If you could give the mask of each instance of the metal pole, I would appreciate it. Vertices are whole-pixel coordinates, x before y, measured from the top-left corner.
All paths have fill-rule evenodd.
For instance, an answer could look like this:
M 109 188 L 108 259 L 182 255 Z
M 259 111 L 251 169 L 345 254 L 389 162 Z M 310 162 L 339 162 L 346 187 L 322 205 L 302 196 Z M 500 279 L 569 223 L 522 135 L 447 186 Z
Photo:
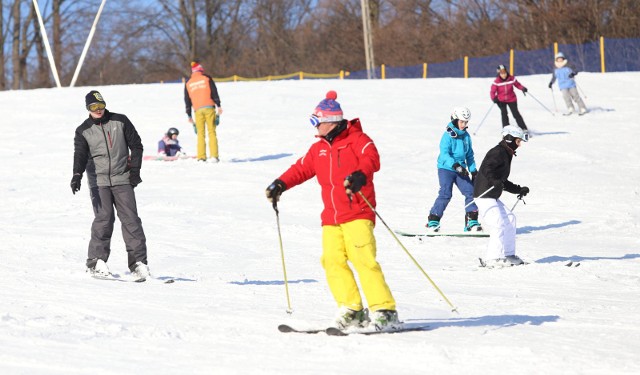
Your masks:
M 361 197 L 380 220 L 383 224 L 388 230 L 396 241 L 405 252 L 410 258 L 417 267 L 428 280 L 431 284 L 443 298 L 446 302 L 452 309 L 452 311 L 458 313 L 457 309 L 444 294 L 440 289 L 424 270 L 406 248 L 401 242 L 375 209 L 361 191 L 358 192 Z
M 475 202 L 475 200 L 481 198 L 495 188 L 495 186 L 491 186 L 490 188 L 486 190 L 486 191 L 476 198 L 473 199 L 469 204 L 465 205 L 464 209 L 465 209 Z
M 59 76 L 57 70 L 50 46 L 50 45 L 39 8 L 37 0 L 33 0 L 34 7 L 36 12 L 42 36 L 45 49 L 46 50 L 52 73 L 57 86 L 59 89 L 61 86 Z
M 277 207 L 277 198 L 273 198 L 273 208 L 276 214 L 277 228 L 279 238 L 279 242 L 282 264 L 284 277 L 284 281 L 287 303 L 287 309 L 286 311 L 289 315 L 293 313 L 291 306 L 289 291 L 288 285 L 288 281 L 285 262 L 284 255 L 282 240 L 280 225 L 279 216 L 279 211 Z
M 528 93 L 530 97 L 531 97 L 536 101 L 545 109 L 554 116 L 556 115 L 542 103 L 533 95 L 532 95 L 530 91 Z M 554 102 L 555 104 L 555 100 L 554 98 Z
M 80 57 L 78 64 L 74 73 L 74 75 L 70 84 L 70 87 L 74 87 L 82 66 L 92 39 L 99 19 L 106 2 L 106 0 L 102 0 L 102 2 L 97 13 L 92 26 L 88 37 Z
M 480 128 L 489 114 L 496 103 L 494 101 L 487 112 L 475 130 L 474 129 L 473 135 L 476 135 L 477 132 Z
M 365 54 L 366 62 L 367 78 L 370 79 L 376 78 L 375 75 L 375 66 L 373 48 L 371 30 L 370 9 L 368 0 L 361 0 L 361 8 L 363 27 L 363 31 Z

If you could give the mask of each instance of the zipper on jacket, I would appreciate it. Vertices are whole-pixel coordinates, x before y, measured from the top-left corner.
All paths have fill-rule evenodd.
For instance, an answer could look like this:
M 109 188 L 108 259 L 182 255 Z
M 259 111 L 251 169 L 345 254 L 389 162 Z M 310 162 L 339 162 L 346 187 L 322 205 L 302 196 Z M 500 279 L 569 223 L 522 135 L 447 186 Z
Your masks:
M 111 142 L 110 132 L 108 136 L 107 137 L 108 132 L 105 131 L 103 123 L 99 123 L 99 125 L 102 130 L 105 141 L 107 145 L 107 153 L 109 164 L 108 172 L 109 186 L 113 186 L 112 184 L 111 177 L 112 173 L 110 149 Z

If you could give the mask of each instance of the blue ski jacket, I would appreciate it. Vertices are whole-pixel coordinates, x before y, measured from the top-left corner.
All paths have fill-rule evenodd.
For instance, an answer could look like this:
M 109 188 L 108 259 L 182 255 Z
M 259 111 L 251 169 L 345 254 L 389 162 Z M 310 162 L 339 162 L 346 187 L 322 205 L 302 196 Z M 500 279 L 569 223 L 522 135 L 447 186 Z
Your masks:
M 453 166 L 456 162 L 471 172 L 476 172 L 477 170 L 472 147 L 472 142 L 471 138 L 466 130 L 461 130 L 451 122 L 449 122 L 440 142 L 440 152 L 437 161 L 437 168 L 455 171 Z
M 556 68 L 554 72 L 552 77 L 551 84 L 557 79 L 558 83 L 559 90 L 569 89 L 577 86 L 574 78 L 570 77 L 570 74 L 575 73 L 572 68 L 566 65 L 560 68 Z

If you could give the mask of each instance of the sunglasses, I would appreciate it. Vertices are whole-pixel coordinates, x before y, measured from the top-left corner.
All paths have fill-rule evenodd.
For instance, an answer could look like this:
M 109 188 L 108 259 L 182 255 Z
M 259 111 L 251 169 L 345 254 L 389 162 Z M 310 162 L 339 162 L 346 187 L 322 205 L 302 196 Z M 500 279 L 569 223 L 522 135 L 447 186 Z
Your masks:
M 105 109 L 106 105 L 103 103 L 94 103 L 87 106 L 87 109 L 92 112 L 96 112 L 96 111 Z

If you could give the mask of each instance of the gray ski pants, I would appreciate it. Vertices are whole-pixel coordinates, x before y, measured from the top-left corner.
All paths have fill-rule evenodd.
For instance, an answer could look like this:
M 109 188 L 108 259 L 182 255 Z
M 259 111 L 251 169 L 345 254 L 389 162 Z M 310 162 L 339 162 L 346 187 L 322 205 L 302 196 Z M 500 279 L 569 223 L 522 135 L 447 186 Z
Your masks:
M 578 105 L 580 109 L 586 110 L 586 106 L 580 96 L 576 87 L 571 87 L 573 88 L 565 89 L 561 90 L 565 103 L 568 109 L 572 112 L 574 111 L 574 106 L 572 100 Z
M 96 257 L 107 262 L 111 250 L 110 245 L 115 219 L 114 207 L 121 224 L 122 233 L 128 255 L 128 267 L 132 272 L 135 268 L 135 263 L 139 261 L 147 265 L 147 255 L 146 238 L 142 226 L 141 220 L 138 215 L 135 195 L 132 185 L 123 185 L 108 187 L 103 186 L 91 188 L 90 194 L 94 213 L 94 219 L 91 229 L 91 238 L 88 249 L 87 267 L 94 265 Z

